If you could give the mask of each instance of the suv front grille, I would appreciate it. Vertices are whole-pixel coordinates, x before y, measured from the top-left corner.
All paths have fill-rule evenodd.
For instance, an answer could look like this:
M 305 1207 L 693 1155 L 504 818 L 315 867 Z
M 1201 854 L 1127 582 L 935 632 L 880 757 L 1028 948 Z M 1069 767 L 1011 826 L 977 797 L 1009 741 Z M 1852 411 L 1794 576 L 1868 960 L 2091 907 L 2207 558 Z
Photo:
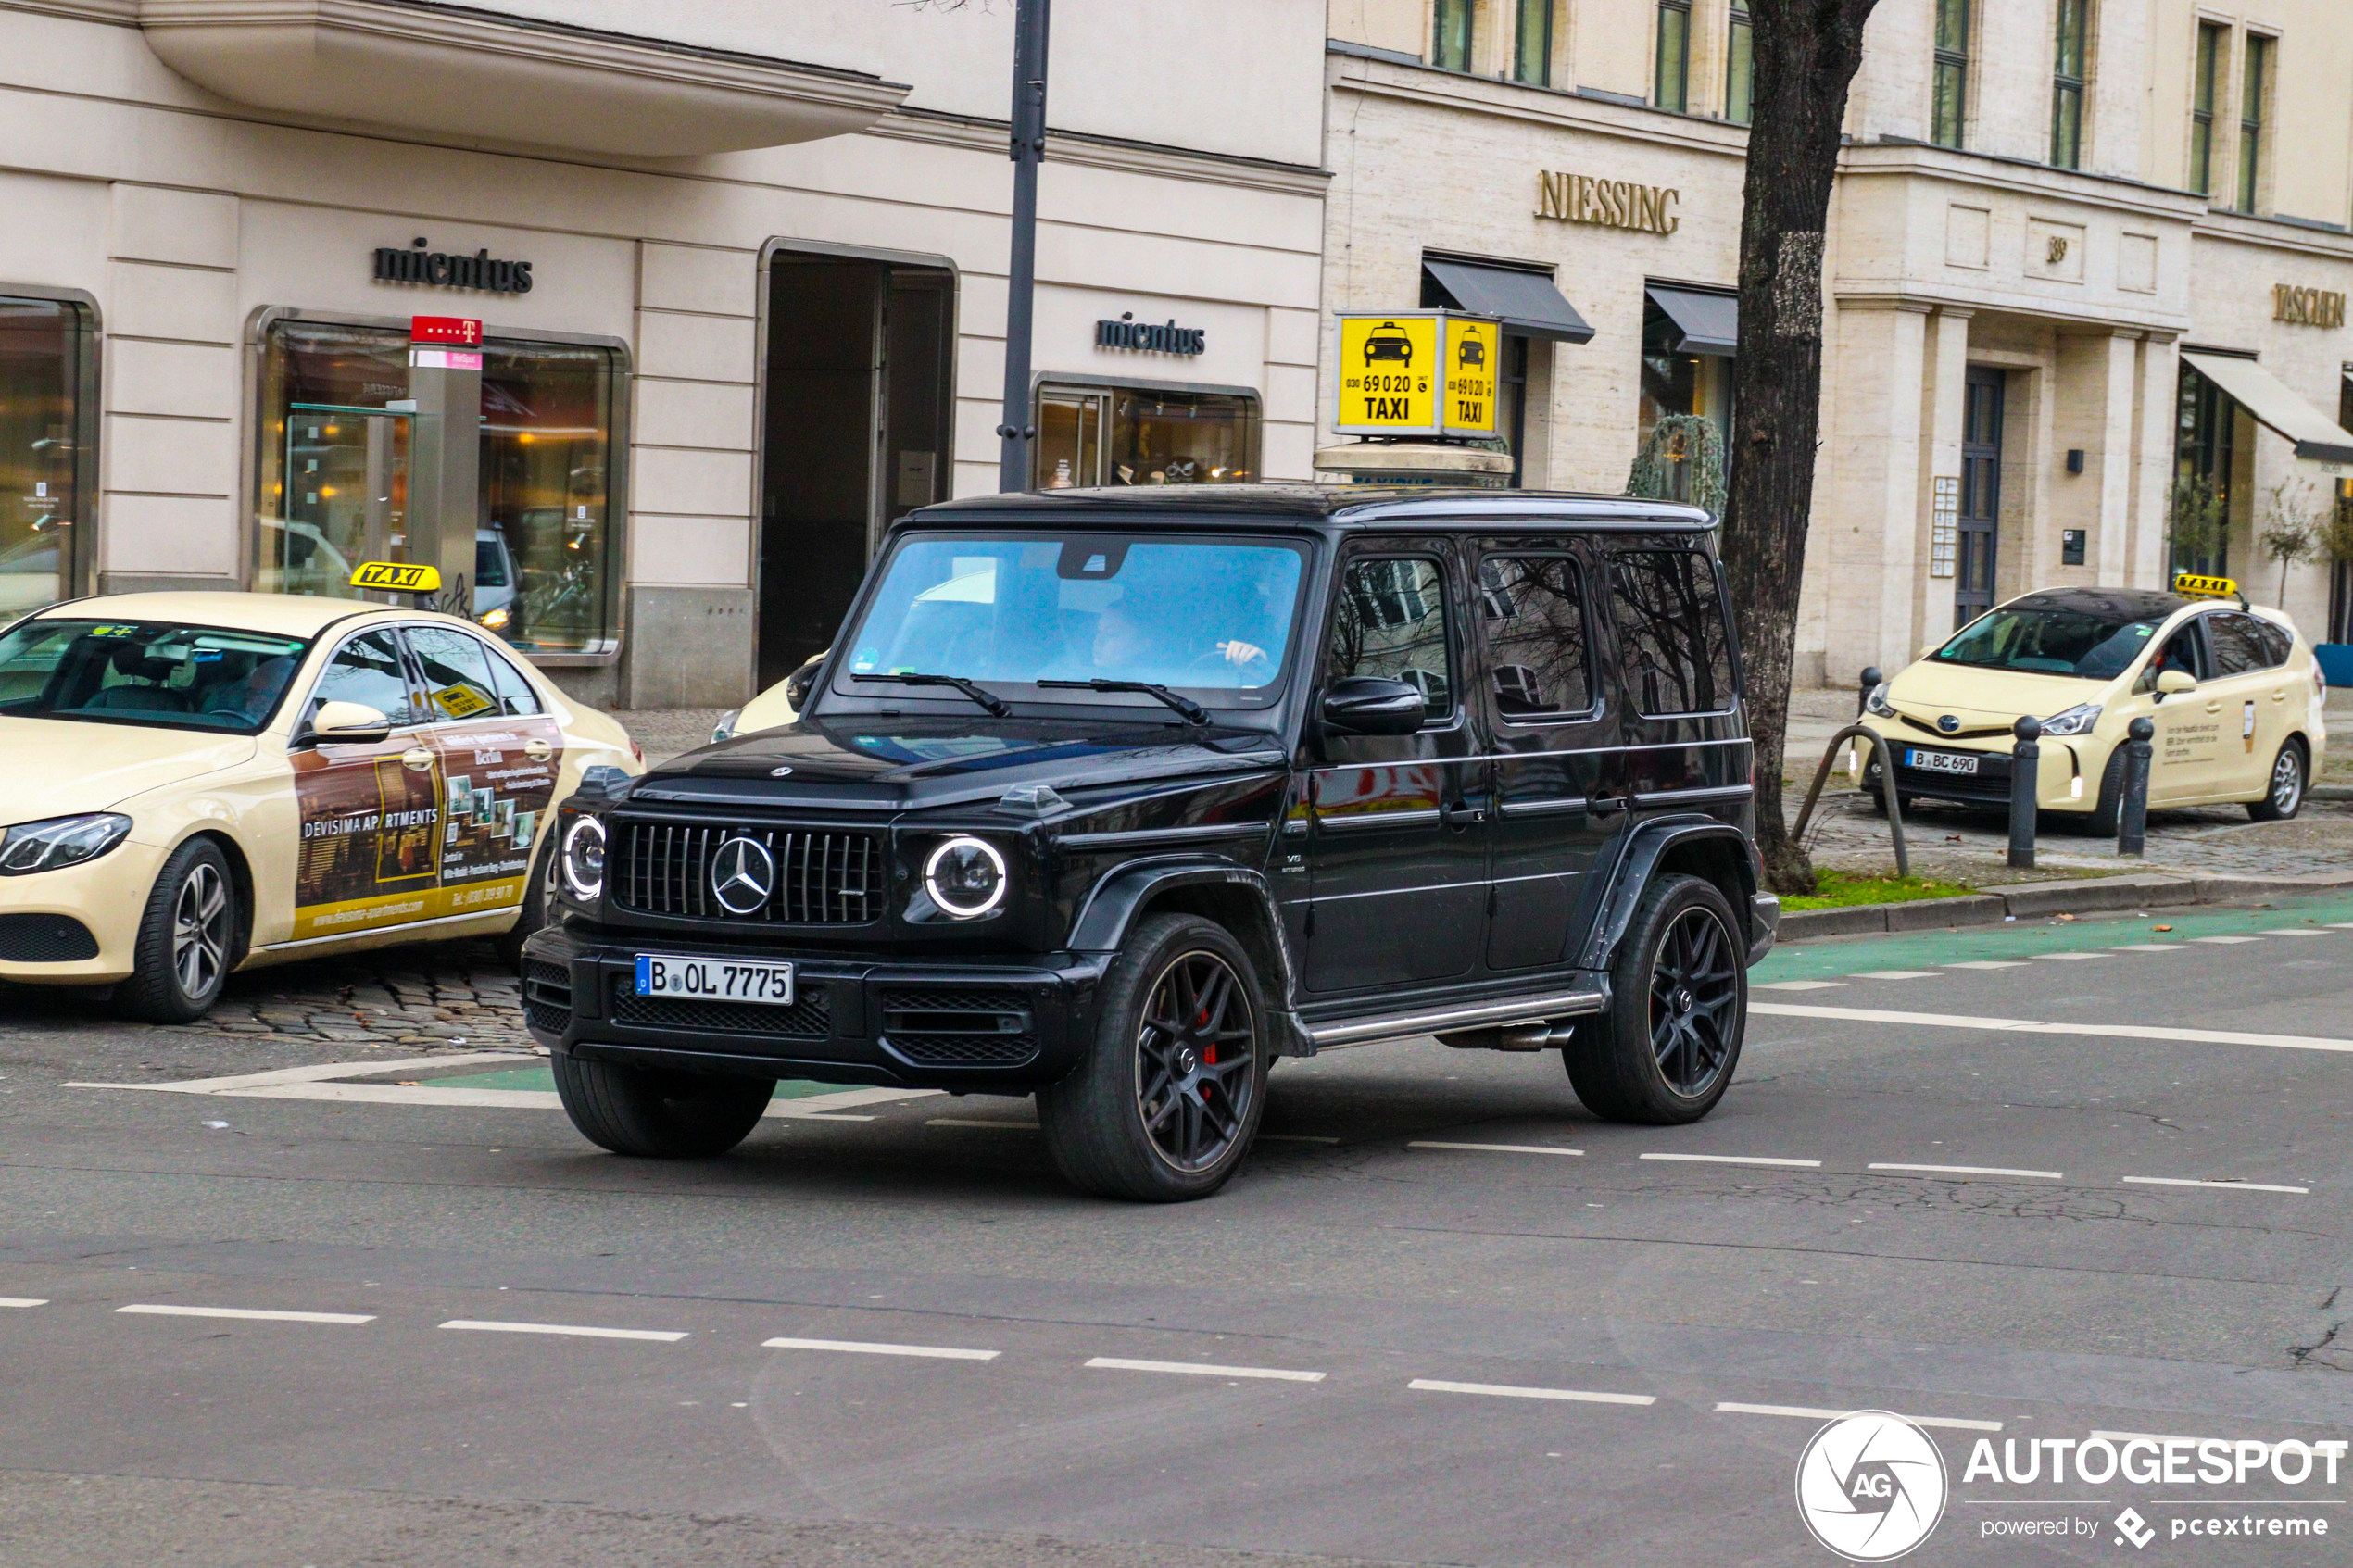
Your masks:
M 1038 1053 L 1038 1042 L 1033 1015 L 1023 994 L 1003 989 L 890 989 L 882 991 L 883 1030 L 887 1042 L 901 1057 L 920 1065 L 967 1066 L 1012 1066 L 1026 1063 Z
M 648 997 L 636 993 L 630 976 L 617 974 L 612 981 L 610 1017 L 618 1024 L 809 1039 L 824 1039 L 831 1031 L 830 997 L 824 984 L 803 983 L 790 1007 L 746 1004 L 705 999 Z
M 623 822 L 616 824 L 618 844 L 610 878 L 618 904 L 634 912 L 689 918 L 798 924 L 853 924 L 872 922 L 882 915 L 887 874 L 885 844 L 880 834 L 855 830 L 809 830 L 756 824 Z M 712 865 L 724 846 L 740 835 L 766 850 L 773 873 L 772 892 L 764 905 L 738 914 L 721 903 L 712 881 Z

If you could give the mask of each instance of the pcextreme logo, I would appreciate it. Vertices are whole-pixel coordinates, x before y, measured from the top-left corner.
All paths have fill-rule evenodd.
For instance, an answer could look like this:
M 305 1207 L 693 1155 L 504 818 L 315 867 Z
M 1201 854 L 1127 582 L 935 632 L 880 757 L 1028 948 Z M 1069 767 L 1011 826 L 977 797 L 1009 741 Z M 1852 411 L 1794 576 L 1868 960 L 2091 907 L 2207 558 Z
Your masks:
M 1812 1438 L 1799 1459 L 1795 1486 L 1798 1510 L 1809 1531 L 1827 1549 L 1856 1562 L 1880 1562 L 1900 1557 L 1924 1541 L 1940 1521 L 1947 1500 L 1948 1478 L 1939 1449 L 1921 1428 L 1901 1416 L 1880 1411 L 1860 1411 L 1826 1424 Z

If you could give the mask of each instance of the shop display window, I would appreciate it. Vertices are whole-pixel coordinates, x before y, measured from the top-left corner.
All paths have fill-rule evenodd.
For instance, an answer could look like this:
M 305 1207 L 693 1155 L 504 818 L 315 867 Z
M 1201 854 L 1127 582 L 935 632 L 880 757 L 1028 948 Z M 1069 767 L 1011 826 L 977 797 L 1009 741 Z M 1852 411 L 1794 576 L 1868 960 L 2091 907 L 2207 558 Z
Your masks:
M 1038 393 L 1033 483 L 1041 490 L 1077 486 L 1247 483 L 1258 479 L 1261 407 L 1255 394 L 1193 392 L 1148 388 L 1072 386 L 1048 383 Z
M 0 622 L 75 594 L 76 549 L 83 499 L 79 475 L 84 441 L 82 382 L 87 350 L 84 312 L 71 303 L 0 296 Z
M 1696 415 L 1710 420 L 1730 445 L 1733 359 L 1723 355 L 1678 352 L 1674 346 L 1680 337 L 1672 320 L 1655 304 L 1646 306 L 1639 395 L 1637 449 L 1647 445 L 1660 419 L 1669 414 Z
M 535 654 L 599 654 L 617 646 L 608 574 L 617 570 L 610 492 L 616 353 L 598 346 L 493 339 L 484 345 L 480 507 L 472 588 L 473 619 L 520 649 Z M 259 591 L 344 596 L 351 571 L 361 560 L 409 558 L 409 400 L 407 334 L 398 329 L 283 320 L 272 324 L 264 347 L 255 583 Z

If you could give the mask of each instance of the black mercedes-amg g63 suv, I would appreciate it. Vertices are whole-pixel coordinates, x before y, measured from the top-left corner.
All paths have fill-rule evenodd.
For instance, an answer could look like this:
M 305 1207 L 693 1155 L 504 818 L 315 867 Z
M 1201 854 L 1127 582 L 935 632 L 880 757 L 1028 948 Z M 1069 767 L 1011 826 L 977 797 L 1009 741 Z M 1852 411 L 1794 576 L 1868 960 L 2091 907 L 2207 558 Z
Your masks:
M 527 944 L 525 1008 L 575 1125 L 609 1150 L 666 1158 L 720 1153 L 749 1133 L 780 1078 L 1036 1096 L 1052 1159 L 1071 1182 L 1093 1193 L 1164 1201 L 1214 1192 L 1243 1160 L 1261 1119 L 1272 1059 L 1424 1035 L 1460 1048 L 1562 1049 L 1577 1095 L 1603 1118 L 1673 1123 L 1703 1117 L 1726 1092 L 1743 1046 L 1747 970 L 1772 944 L 1779 901 L 1758 888 L 1741 670 L 1707 513 L 1655 501 L 1499 492 L 1263 485 L 1065 491 L 971 499 L 923 508 L 894 526 L 792 725 L 737 736 L 563 803 L 557 826 L 552 920 Z

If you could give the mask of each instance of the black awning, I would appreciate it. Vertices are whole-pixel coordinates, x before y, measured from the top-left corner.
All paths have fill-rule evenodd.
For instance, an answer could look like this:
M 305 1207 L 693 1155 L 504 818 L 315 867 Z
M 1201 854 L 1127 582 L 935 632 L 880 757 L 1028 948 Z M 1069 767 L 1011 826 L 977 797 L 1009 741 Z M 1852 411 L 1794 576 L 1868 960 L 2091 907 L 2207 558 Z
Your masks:
M 1738 300 L 1732 295 L 1652 284 L 1645 289 L 1649 301 L 1667 315 L 1680 337 L 1670 351 L 1686 354 L 1730 357 L 1736 353 L 1738 334 Z
M 1519 269 L 1425 258 L 1425 277 L 1441 299 L 1424 301 L 1472 314 L 1500 318 L 1506 332 L 1581 345 L 1592 339 L 1594 331 L 1545 274 Z

